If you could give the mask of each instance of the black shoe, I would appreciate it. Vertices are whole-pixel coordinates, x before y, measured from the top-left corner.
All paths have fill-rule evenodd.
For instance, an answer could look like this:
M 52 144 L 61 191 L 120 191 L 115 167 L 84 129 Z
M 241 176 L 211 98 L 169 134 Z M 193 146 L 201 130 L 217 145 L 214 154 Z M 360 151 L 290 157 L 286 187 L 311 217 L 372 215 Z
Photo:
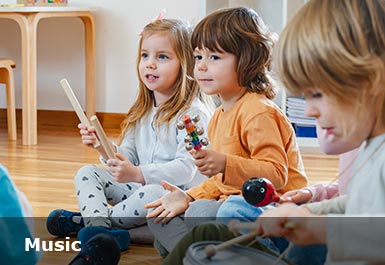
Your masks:
M 52 211 L 51 211 L 47 218 L 46 227 L 49 233 L 56 236 L 60 237 L 64 237 L 74 235 L 76 235 L 84 226 L 83 220 L 80 212 L 73 212 L 62 209 L 57 209 Z
M 68 265 L 117 265 L 120 259 L 121 251 L 119 246 L 115 239 L 110 236 L 106 234 L 98 234 L 93 237 L 83 246 L 81 250 L 78 254 Z

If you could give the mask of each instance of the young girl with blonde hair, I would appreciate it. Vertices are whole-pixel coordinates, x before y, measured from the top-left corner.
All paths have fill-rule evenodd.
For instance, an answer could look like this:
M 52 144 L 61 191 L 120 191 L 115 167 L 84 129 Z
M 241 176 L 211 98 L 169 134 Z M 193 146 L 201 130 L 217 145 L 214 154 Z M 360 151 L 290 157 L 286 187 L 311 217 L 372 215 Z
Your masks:
M 140 36 L 137 64 L 137 70 L 139 78 L 139 93 L 135 102 L 129 110 L 122 127 L 123 129 L 119 146 L 115 146 L 117 159 L 107 159 L 104 150 L 98 149 L 108 169 L 93 165 L 88 165 L 81 168 L 75 177 L 76 194 L 81 213 L 74 213 L 60 209 L 52 212 L 48 218 L 47 227 L 52 234 L 62 236 L 79 232 L 78 238 L 84 245 L 93 234 L 106 233 L 118 239 L 121 249 L 127 249 L 129 242 L 128 228 L 144 224 L 147 211 L 143 208 L 145 204 L 158 198 L 165 192 L 159 184 L 161 180 L 166 180 L 182 188 L 191 188 L 207 178 L 198 172 L 191 156 L 186 150 L 184 140 L 187 132 L 177 129 L 176 124 L 184 114 L 200 116 L 199 126 L 206 128 L 211 115 L 210 106 L 202 97 L 192 77 L 194 60 L 190 42 L 192 29 L 187 23 L 174 19 L 158 19 L 145 26 Z M 79 126 L 84 144 L 91 146 L 95 143 L 94 129 L 81 124 Z

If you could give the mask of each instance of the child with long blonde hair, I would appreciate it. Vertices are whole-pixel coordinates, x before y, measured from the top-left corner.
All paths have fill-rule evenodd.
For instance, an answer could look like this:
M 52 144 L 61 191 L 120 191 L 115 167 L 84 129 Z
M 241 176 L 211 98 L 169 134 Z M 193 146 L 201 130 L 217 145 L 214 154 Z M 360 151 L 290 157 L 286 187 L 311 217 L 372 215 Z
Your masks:
M 47 227 L 52 234 L 62 236 L 79 232 L 78 239 L 84 244 L 95 234 L 106 233 L 118 239 L 121 249 L 127 249 L 129 242 L 129 235 L 126 229 L 146 223 L 146 211 L 143 206 L 166 193 L 159 184 L 164 179 L 182 188 L 191 188 L 207 178 L 196 170 L 192 156 L 186 151 L 184 140 L 187 132 L 177 129 L 176 124 L 183 115 L 200 115 L 200 127 L 206 128 L 211 115 L 210 104 L 203 99 L 192 77 L 194 60 L 190 42 L 192 29 L 187 23 L 174 19 L 158 19 L 145 26 L 140 36 L 137 64 L 137 71 L 139 78 L 139 93 L 135 102 L 131 107 L 123 124 L 120 144 L 116 147 L 116 159 L 107 159 L 104 150 L 98 149 L 108 169 L 93 165 L 88 165 L 81 168 L 75 177 L 76 194 L 81 213 L 75 213 L 60 209 L 52 212 L 48 218 Z M 91 146 L 95 143 L 94 129 L 81 124 L 79 126 L 84 144 Z

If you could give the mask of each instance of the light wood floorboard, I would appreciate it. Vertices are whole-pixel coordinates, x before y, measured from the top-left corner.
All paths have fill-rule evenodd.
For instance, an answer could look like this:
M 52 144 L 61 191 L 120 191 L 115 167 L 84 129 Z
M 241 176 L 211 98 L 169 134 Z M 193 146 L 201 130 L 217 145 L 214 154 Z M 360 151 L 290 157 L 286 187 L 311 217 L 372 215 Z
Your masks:
M 12 178 L 20 190 L 26 194 L 32 204 L 35 217 L 46 217 L 52 209 L 63 208 L 74 211 L 78 210 L 73 183 L 73 177 L 76 171 L 85 164 L 99 163 L 97 151 L 82 145 L 77 128 L 50 126 L 39 126 L 38 133 L 38 146 L 22 146 L 21 141 L 21 130 L 18 128 L 18 141 L 7 141 L 7 132 L 3 122 L 0 126 L 0 162 L 7 167 Z M 319 150 L 312 148 L 301 148 L 306 170 L 311 184 L 322 182 L 329 182 L 334 179 L 337 173 L 338 158 L 334 156 L 324 156 Z M 129 249 L 123 253 L 120 264 L 160 264 L 161 259 L 151 245 L 131 245 Z M 46 253 L 39 264 L 67 264 L 75 256 L 74 252 Z M 44 224 L 37 225 L 36 232 L 42 239 L 51 240 L 55 239 L 45 230 Z M 113 140 L 117 140 L 119 130 L 106 130 L 107 135 Z

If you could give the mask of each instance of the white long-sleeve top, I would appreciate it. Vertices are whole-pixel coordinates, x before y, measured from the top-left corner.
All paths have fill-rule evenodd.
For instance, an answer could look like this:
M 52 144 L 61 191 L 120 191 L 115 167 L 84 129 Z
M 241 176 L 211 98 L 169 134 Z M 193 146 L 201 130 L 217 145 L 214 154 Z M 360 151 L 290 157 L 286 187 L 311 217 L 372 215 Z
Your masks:
M 366 141 L 361 147 L 351 173 L 351 179 L 348 186 L 347 195 L 342 196 L 332 199 L 306 205 L 313 213 L 322 214 L 326 214 L 333 218 L 328 218 L 327 232 L 328 260 L 328 264 L 385 264 L 385 251 L 383 246 L 385 245 L 385 133 Z
M 117 151 L 129 159 L 135 165 L 140 167 L 144 176 L 145 184 L 159 184 L 161 180 L 165 180 L 177 186 L 182 186 L 187 189 L 197 185 L 207 177 L 203 175 L 197 170 L 192 157 L 185 149 L 186 144 L 183 139 L 187 134 L 185 130 L 178 130 L 176 124 L 184 114 L 192 116 L 196 114 L 200 115 L 200 120 L 196 125 L 206 130 L 203 136 L 207 136 L 207 126 L 212 114 L 209 110 L 197 97 L 186 112 L 181 114 L 168 124 L 162 124 L 159 129 L 154 126 L 154 119 L 157 109 L 154 107 L 150 113 L 138 121 L 135 127 L 127 132 L 121 145 L 117 147 Z

